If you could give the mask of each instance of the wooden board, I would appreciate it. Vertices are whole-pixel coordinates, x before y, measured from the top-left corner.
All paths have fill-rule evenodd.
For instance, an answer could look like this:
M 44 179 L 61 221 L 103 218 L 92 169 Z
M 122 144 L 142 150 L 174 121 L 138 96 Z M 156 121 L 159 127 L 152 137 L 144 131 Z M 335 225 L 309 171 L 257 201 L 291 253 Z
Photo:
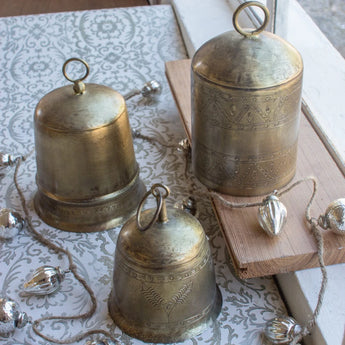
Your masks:
M 305 182 L 280 198 L 288 209 L 288 220 L 281 234 L 275 238 L 269 238 L 261 229 L 256 219 L 257 208 L 229 209 L 222 205 L 217 199 L 213 199 L 214 209 L 235 267 L 240 278 L 249 278 L 299 270 L 318 266 L 317 251 L 315 242 L 305 221 L 304 214 L 306 206 L 312 193 L 312 182 Z M 308 176 L 315 176 L 318 181 L 318 191 L 311 210 L 312 216 L 317 217 L 325 212 L 327 207 L 333 200 L 345 197 L 345 179 L 336 164 L 304 115 L 302 113 L 300 130 L 297 169 L 296 175 L 292 182 Z M 190 60 L 180 60 L 166 63 L 166 74 L 184 126 L 188 137 L 191 142 L 191 98 L 190 75 Z M 327 265 L 345 262 L 345 236 L 336 235 L 328 231 L 324 231 L 325 261 Z M 221 195 L 231 202 L 248 202 L 261 201 L 263 197 L 236 197 Z

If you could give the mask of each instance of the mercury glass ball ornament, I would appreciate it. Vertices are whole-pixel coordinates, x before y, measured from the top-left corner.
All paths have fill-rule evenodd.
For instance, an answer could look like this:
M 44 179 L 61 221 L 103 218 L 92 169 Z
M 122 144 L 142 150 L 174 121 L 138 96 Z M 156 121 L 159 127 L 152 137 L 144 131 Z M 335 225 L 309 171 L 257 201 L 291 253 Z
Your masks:
M 112 345 L 113 343 L 113 342 L 106 339 L 104 339 L 100 340 L 88 341 L 84 344 L 87 345 Z
M 267 323 L 264 332 L 265 337 L 274 345 L 287 345 L 296 338 L 295 337 L 301 335 L 302 327 L 298 324 L 296 320 L 291 317 L 276 317 Z
M 325 229 L 329 229 L 333 232 L 341 235 L 345 235 L 345 198 L 341 198 L 334 201 L 327 207 L 325 214 L 320 216 L 318 221 L 320 226 Z
M 14 165 L 21 156 L 13 156 L 9 154 L 1 152 L 0 153 L 0 170 L 2 170 L 8 167 L 10 167 Z
M 155 99 L 161 94 L 162 90 L 161 84 L 157 81 L 156 80 L 153 80 L 146 82 L 141 89 L 134 89 L 125 94 L 124 97 L 125 100 L 128 100 L 132 98 L 137 95 L 141 95 L 146 98 Z
M 174 206 L 175 208 L 180 209 L 187 212 L 196 217 L 198 217 L 199 211 L 198 213 L 197 203 L 195 199 L 193 197 L 189 196 L 190 197 L 185 198 L 182 200 L 175 203 Z
M 279 199 L 276 195 L 270 195 L 263 201 L 263 205 L 258 208 L 258 213 L 257 217 L 260 224 L 262 228 L 269 236 L 273 237 L 279 235 L 286 222 L 287 216 L 287 210 L 283 203 Z
M 29 280 L 24 283 L 23 293 L 31 295 L 47 295 L 51 294 L 55 292 L 59 289 L 64 278 L 66 272 L 59 267 L 47 266 L 41 266 L 34 271 L 29 278 Z
M 25 224 L 25 222 L 21 215 L 17 212 L 13 210 L 6 208 L 0 210 L 0 239 L 6 239 L 4 240 L 10 239 L 14 237 L 21 231 Z
M 191 147 L 189 142 L 187 138 L 180 140 L 178 144 L 177 150 L 180 152 L 184 152 L 188 151 L 187 152 L 191 150 Z
M 10 299 L 6 298 L 0 298 L 0 335 L 6 335 L 12 332 L 17 328 L 22 328 L 26 325 L 28 321 L 28 317 L 26 313 L 20 311 L 18 304 L 14 301 Z
M 143 88 L 141 89 L 141 93 L 143 97 L 149 97 L 153 98 L 161 94 L 162 90 L 161 84 L 157 81 L 156 80 L 152 80 L 144 84 Z

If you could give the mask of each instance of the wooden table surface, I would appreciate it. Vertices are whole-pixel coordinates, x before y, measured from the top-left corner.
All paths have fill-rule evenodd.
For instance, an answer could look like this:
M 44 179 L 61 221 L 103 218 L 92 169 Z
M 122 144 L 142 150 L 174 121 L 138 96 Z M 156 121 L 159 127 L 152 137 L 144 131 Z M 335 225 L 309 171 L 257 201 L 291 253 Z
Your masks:
M 73 11 L 109 8 L 126 7 L 139 6 L 145 6 L 149 5 L 148 0 L 72 0 L 74 1 L 66 0 L 0 0 L 0 17 L 12 16 L 58 12 Z

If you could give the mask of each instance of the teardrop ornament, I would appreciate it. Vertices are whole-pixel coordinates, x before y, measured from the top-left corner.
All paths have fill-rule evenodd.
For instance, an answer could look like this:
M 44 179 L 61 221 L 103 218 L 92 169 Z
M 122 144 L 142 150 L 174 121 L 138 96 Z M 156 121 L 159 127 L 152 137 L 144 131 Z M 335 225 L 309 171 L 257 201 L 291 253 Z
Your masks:
M 271 195 L 266 198 L 263 201 L 264 204 L 258 208 L 258 212 L 257 217 L 261 227 L 269 236 L 273 237 L 279 235 L 286 222 L 287 216 L 287 212 L 286 208 L 282 202 L 280 201 L 278 197 L 274 195 Z
M 17 212 L 13 210 L 6 208 L 0 210 L 0 239 L 4 239 L 5 240 L 13 238 L 22 230 L 25 224 L 25 222 L 21 215 Z
M 30 295 L 48 295 L 53 293 L 59 289 L 64 278 L 66 272 L 62 271 L 60 267 L 46 266 L 41 266 L 34 271 L 31 275 L 28 281 L 24 283 L 23 292 Z
M 0 335 L 6 335 L 12 332 L 17 328 L 22 328 L 26 325 L 28 321 L 28 317 L 26 313 L 20 311 L 18 304 L 14 301 L 8 298 L 0 298 Z
M 335 233 L 341 235 L 345 235 L 345 198 L 341 198 L 334 201 L 327 207 L 325 214 L 320 216 L 318 222 L 321 227 L 325 229 L 329 229 Z
M 301 334 L 302 328 L 297 322 L 294 318 L 286 316 L 288 317 L 277 317 L 268 322 L 266 325 L 264 332 L 265 337 L 274 345 L 286 345 L 291 343 L 295 338 Z

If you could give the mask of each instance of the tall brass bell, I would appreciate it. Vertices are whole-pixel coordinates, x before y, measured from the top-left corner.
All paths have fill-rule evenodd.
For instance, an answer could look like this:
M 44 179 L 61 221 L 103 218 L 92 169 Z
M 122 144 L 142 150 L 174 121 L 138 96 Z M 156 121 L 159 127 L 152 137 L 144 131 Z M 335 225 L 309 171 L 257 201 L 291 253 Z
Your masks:
M 131 131 L 124 99 L 119 93 L 108 87 L 96 84 L 86 84 L 82 82 L 89 73 L 89 66 L 82 60 L 73 58 L 66 61 L 63 67 L 64 76 L 75 84 L 56 89 L 43 97 L 36 107 L 34 119 L 37 169 L 36 180 L 38 189 L 34 202 L 37 213 L 46 223 L 60 229 L 79 232 L 92 232 L 112 228 L 122 223 L 134 213 L 145 191 L 145 187 L 139 178 L 139 168 L 135 158 Z M 84 64 L 87 73 L 81 78 L 73 81 L 66 72 L 67 65 L 72 61 L 78 61 Z
M 192 163 L 195 176 L 206 186 L 222 193 L 243 196 L 249 196 L 266 194 L 287 184 L 294 176 L 296 169 L 297 147 L 299 127 L 303 69 L 303 63 L 300 55 L 294 47 L 276 35 L 263 31 L 268 21 L 269 14 L 267 8 L 258 2 L 244 2 L 234 13 L 233 22 L 236 30 L 224 33 L 206 42 L 195 54 L 192 61 Z M 238 24 L 238 15 L 245 7 L 254 5 L 263 8 L 265 15 L 264 23 L 259 29 L 252 31 L 243 30 Z
M 158 184 L 152 186 L 151 190 L 147 192 L 139 206 L 136 216 L 127 221 L 120 232 L 117 243 L 113 276 L 113 288 L 108 301 L 109 312 L 116 325 L 129 335 L 147 342 L 164 343 L 171 343 L 185 340 L 200 333 L 214 321 L 220 312 L 222 299 L 215 281 L 215 276 L 209 244 L 203 229 L 198 220 L 189 213 L 177 208 L 166 208 L 165 199 L 169 193 L 168 187 Z M 142 207 L 145 200 L 151 193 L 155 197 L 157 204 L 156 208 L 146 210 L 142 212 Z

